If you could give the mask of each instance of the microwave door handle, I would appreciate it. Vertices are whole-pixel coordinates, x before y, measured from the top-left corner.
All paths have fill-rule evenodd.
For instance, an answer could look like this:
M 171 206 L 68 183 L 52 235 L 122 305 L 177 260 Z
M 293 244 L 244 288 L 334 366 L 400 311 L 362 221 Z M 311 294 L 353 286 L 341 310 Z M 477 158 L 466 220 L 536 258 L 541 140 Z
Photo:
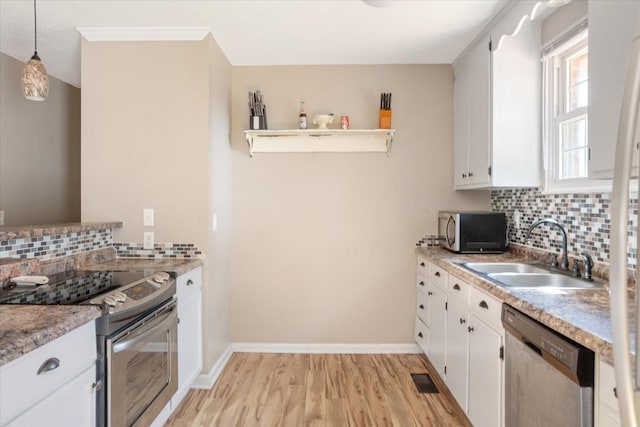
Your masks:
M 116 342 L 113 346 L 113 353 L 115 354 L 126 350 L 134 346 L 138 343 L 145 340 L 151 335 L 155 333 L 164 326 L 176 321 L 176 314 L 174 309 L 163 314 L 157 318 L 150 321 L 146 324 L 140 326 L 138 330 L 131 334 L 131 336 L 126 336 L 120 341 Z
M 455 242 L 455 237 L 452 239 L 450 239 L 449 227 L 451 222 L 453 221 L 455 227 L 455 222 L 453 218 L 453 216 L 449 216 L 445 229 L 445 236 L 448 247 L 452 247 Z

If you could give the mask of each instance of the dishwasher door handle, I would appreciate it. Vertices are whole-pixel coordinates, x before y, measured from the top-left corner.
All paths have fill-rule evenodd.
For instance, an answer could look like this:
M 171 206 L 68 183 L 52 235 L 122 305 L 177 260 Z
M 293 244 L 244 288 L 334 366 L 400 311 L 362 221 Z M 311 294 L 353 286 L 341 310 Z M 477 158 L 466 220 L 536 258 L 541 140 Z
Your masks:
M 537 346 L 531 342 L 525 339 L 523 339 L 523 343 L 528 347 L 538 354 L 540 356 L 542 356 L 542 350 Z

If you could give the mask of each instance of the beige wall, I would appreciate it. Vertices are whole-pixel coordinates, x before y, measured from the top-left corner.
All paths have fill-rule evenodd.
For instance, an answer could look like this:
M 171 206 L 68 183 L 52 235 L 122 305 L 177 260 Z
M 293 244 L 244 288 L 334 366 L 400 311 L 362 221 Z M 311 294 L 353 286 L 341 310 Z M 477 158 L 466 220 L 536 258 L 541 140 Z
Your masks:
M 231 339 L 235 342 L 316 343 L 412 343 L 415 311 L 415 244 L 424 233 L 436 233 L 436 211 L 450 208 L 489 209 L 489 192 L 456 192 L 452 190 L 453 164 L 452 126 L 453 74 L 450 65 L 390 65 L 386 66 L 302 66 L 234 67 L 232 90 L 233 193 Z M 380 92 L 393 92 L 393 126 L 397 131 L 390 157 L 377 153 L 257 154 L 250 159 L 242 131 L 248 126 L 247 92 L 259 89 L 264 93 L 270 129 L 296 128 L 300 100 L 305 99 L 308 116 L 327 112 L 350 115 L 352 128 L 376 128 Z
M 230 171 L 224 163 L 229 163 L 229 144 L 228 140 L 230 65 L 212 38 L 201 41 L 167 42 L 82 42 L 82 221 L 121 220 L 125 226 L 113 233 L 116 242 L 143 242 L 143 231 L 154 231 L 156 242 L 195 243 L 206 255 L 203 271 L 204 353 L 204 370 L 208 370 L 228 344 L 228 278 L 230 207 Z M 155 227 L 143 227 L 142 208 L 155 208 Z M 211 214 L 218 211 L 221 226 L 219 234 L 211 232 Z
M 80 218 L 80 90 L 49 75 L 50 89 L 48 100 L 42 102 L 27 101 L 22 95 L 21 76 L 25 63 L 0 53 L 0 210 L 4 210 L 6 226 L 77 222 Z

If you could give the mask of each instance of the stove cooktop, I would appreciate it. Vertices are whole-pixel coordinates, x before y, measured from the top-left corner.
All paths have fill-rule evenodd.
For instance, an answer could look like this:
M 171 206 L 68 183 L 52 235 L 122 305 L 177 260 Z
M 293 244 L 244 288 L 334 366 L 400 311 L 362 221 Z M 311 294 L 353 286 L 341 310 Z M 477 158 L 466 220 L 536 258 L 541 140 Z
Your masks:
M 148 272 L 112 271 L 82 271 L 74 270 L 48 276 L 50 280 L 48 284 L 35 286 L 25 286 L 7 287 L 0 289 L 0 304 L 71 305 L 80 304 L 104 293 L 110 292 L 143 278 L 152 273 Z

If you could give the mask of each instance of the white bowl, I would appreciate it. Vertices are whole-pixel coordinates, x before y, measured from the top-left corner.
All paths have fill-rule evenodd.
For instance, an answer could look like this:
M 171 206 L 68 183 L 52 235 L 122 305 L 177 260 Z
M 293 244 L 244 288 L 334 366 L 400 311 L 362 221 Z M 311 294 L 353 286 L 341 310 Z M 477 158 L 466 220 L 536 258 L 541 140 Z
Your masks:
M 317 125 L 317 129 L 327 129 L 327 125 L 332 123 L 334 119 L 334 115 L 332 114 L 319 114 L 314 116 L 313 120 L 313 124 Z

